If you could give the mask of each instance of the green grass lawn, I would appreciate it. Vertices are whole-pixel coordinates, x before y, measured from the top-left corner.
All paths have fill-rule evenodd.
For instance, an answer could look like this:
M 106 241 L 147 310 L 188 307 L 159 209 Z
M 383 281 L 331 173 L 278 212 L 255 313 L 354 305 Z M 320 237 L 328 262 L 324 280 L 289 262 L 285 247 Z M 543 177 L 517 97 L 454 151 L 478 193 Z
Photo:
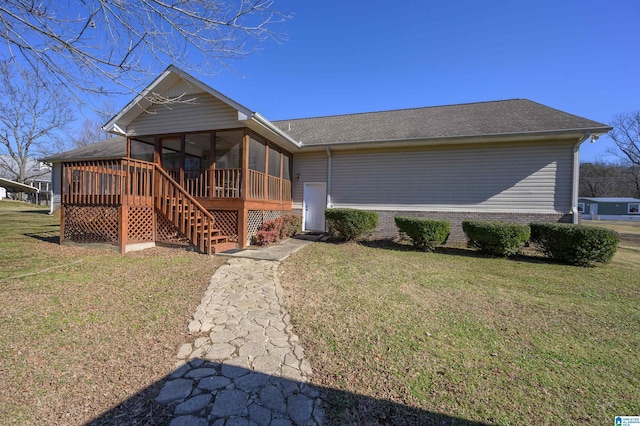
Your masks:
M 177 249 L 157 248 L 122 255 L 113 251 L 64 246 L 57 244 L 59 233 L 59 216 L 48 216 L 48 210 L 23 203 L 0 201 L 0 384 L 0 424 L 83 424 L 141 391 L 147 392 L 140 398 L 130 400 L 136 407 L 140 419 L 127 417 L 127 424 L 154 424 L 158 408 L 148 404 L 154 394 L 146 389 L 173 369 L 177 347 L 187 339 L 186 326 L 216 268 L 223 263 L 222 259 Z
M 314 380 L 336 390 L 329 395 L 334 424 L 446 424 L 469 421 L 506 425 L 541 424 L 613 424 L 615 415 L 640 415 L 640 251 L 620 248 L 611 264 L 592 269 L 547 262 L 539 258 L 522 257 L 514 260 L 481 257 L 467 249 L 447 249 L 434 253 L 416 252 L 395 244 L 375 245 L 316 243 L 291 256 L 280 268 L 294 327 L 306 349 L 316 373 Z

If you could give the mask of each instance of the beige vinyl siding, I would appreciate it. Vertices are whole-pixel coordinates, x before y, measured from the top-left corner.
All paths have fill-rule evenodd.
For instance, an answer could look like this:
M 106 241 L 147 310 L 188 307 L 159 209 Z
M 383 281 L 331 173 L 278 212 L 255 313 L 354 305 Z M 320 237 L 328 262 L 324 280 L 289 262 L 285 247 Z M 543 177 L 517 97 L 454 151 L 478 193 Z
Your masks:
M 332 189 L 331 194 L 333 206 L 411 210 L 420 209 L 483 211 L 565 213 L 571 210 L 572 144 L 567 142 L 553 144 L 501 145 L 482 147 L 431 148 L 408 150 L 375 150 L 342 152 L 337 150 L 333 154 Z
M 127 130 L 131 136 L 136 136 L 182 132 L 199 131 L 242 127 L 238 119 L 238 111 L 212 96 L 203 92 L 186 97 L 194 102 L 165 105 L 155 105 L 148 108 L 148 112 L 143 112 L 128 126 Z
M 314 152 L 312 153 L 306 153 L 294 154 L 293 161 L 292 190 L 292 199 L 294 204 L 301 207 L 303 199 L 304 182 L 327 182 L 327 155 L 323 152 Z M 296 174 L 300 174 L 300 181 L 296 180 Z

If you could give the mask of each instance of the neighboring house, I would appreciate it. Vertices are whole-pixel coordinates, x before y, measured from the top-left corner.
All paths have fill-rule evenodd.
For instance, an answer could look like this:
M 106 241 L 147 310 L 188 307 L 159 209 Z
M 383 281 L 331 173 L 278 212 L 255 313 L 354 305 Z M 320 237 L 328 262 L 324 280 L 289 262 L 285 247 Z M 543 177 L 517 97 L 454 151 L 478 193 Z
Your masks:
M 50 200 L 51 182 L 51 167 L 47 164 L 35 159 L 28 159 L 26 167 L 26 177 L 24 180 L 24 185 L 38 189 L 37 193 L 27 188 L 23 192 L 19 187 L 5 188 L 9 192 L 26 194 L 28 201 L 40 204 L 49 204 Z M 0 177 L 13 181 L 16 179 L 16 174 L 11 171 L 18 169 L 14 159 L 7 155 L 0 155 Z
M 375 237 L 397 237 L 394 215 L 441 218 L 452 221 L 451 243 L 465 241 L 460 224 L 466 218 L 500 220 L 527 223 L 533 221 L 578 221 L 577 200 L 580 143 L 610 131 L 609 126 L 522 99 L 277 121 L 272 122 L 171 65 L 145 90 L 105 125 L 104 130 L 124 137 L 48 158 L 60 172 L 60 188 L 54 175 L 54 190 L 61 193 L 61 240 L 115 243 L 123 251 L 150 245 L 156 241 L 186 238 L 206 253 L 227 248 L 233 243 L 244 247 L 264 220 L 292 211 L 302 216 L 304 230 L 325 232 L 324 210 L 329 206 L 376 210 L 381 216 Z M 155 104 L 149 99 L 177 99 L 183 101 L 169 105 Z
M 640 199 L 635 198 L 593 197 L 581 197 L 578 201 L 578 210 L 582 215 L 582 219 L 601 220 L 640 220 Z
M 16 182 L 11 180 L 0 177 L 0 199 L 6 198 L 10 198 L 15 199 L 15 195 L 8 196 L 10 193 L 15 194 L 25 194 L 33 200 L 38 200 L 38 188 L 28 185 L 28 184 Z

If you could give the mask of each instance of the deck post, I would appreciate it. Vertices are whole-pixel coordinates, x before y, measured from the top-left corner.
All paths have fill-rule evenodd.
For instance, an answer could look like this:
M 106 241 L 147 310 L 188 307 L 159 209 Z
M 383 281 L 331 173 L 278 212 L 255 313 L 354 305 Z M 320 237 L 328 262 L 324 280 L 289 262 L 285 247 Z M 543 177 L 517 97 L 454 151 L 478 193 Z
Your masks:
M 65 178 L 66 168 L 65 163 L 61 163 L 60 168 L 60 178 L 61 182 L 60 187 L 60 226 L 59 233 L 60 231 L 59 242 L 61 245 L 64 240 L 64 236 L 65 228 L 64 224 L 65 218 Z M 53 198 L 49 201 L 53 204 Z
M 126 249 L 128 233 L 128 205 L 121 204 L 118 208 L 118 244 L 120 253 L 124 254 Z
M 62 244 L 64 240 L 65 226 L 65 206 L 61 201 L 60 208 L 60 223 L 59 234 L 60 232 L 59 239 L 59 243 Z
M 239 248 L 246 248 L 247 244 L 248 230 L 247 231 L 248 225 L 248 208 L 243 208 L 238 210 L 238 242 Z

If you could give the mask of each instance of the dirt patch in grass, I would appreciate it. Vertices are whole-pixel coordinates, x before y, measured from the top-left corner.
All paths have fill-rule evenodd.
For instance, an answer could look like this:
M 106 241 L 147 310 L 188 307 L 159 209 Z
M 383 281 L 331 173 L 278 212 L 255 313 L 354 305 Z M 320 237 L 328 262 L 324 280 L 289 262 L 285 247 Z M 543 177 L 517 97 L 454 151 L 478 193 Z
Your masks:
M 18 208 L 1 203 L 0 209 L 0 358 L 0 419 L 12 424 L 84 424 L 98 418 L 102 424 L 158 424 L 167 419 L 165 409 L 152 403 L 163 377 L 174 369 L 177 347 L 187 339 L 186 326 L 216 268 L 224 263 L 224 259 L 170 248 L 155 248 L 123 255 L 111 251 L 62 246 L 54 243 L 59 219 L 32 208 Z
M 315 381 L 331 389 L 329 410 L 334 424 L 444 424 L 476 422 L 494 424 L 607 424 L 619 413 L 640 413 L 640 387 L 634 377 L 640 376 L 640 358 L 636 349 L 640 344 L 639 280 L 640 252 L 620 249 L 612 264 L 594 268 L 583 268 L 546 262 L 540 258 L 521 257 L 513 260 L 482 257 L 463 249 L 424 253 L 372 245 L 315 243 L 288 258 L 281 267 L 281 279 L 292 320 L 316 372 Z

